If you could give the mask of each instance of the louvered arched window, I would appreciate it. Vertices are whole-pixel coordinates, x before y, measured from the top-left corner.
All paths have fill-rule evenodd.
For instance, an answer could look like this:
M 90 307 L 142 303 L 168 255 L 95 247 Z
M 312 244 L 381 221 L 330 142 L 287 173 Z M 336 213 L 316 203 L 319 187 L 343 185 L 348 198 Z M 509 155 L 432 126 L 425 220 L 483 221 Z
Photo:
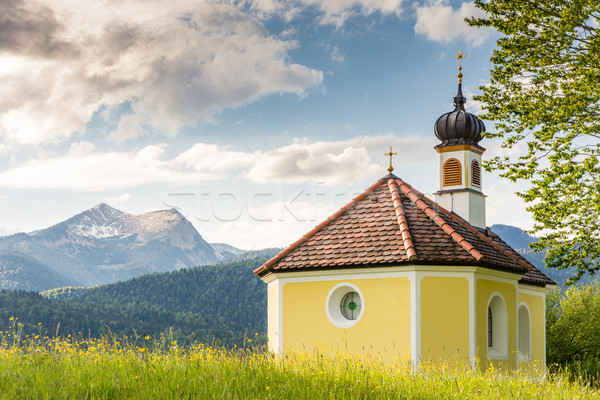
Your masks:
M 472 185 L 476 187 L 481 187 L 481 171 L 480 166 L 477 160 L 473 160 L 471 166 L 471 177 Z
M 443 186 L 447 186 L 460 185 L 462 184 L 461 171 L 461 165 L 459 161 L 455 158 L 451 158 L 444 163 L 443 168 Z

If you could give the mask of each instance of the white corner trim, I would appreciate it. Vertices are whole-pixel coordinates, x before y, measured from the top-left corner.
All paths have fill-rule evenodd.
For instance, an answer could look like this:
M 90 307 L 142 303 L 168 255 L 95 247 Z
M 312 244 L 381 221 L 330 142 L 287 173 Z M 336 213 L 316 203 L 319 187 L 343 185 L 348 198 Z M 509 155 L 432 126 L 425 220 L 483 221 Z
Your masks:
M 544 294 L 544 300 L 542 304 L 543 305 L 543 309 L 542 313 L 543 317 L 543 328 L 542 326 L 543 332 L 543 338 L 544 356 L 543 363 L 542 361 L 544 375 L 546 372 L 546 362 L 547 358 L 546 347 L 546 303 L 546 294 Z
M 261 280 L 266 283 L 269 284 L 271 283 L 278 278 L 276 274 L 270 273 L 267 274 L 267 275 L 260 277 Z
M 474 368 L 476 359 L 476 341 L 477 337 L 476 316 L 476 287 L 474 275 L 470 275 L 468 278 L 469 292 L 469 355 L 471 367 Z
M 410 278 L 409 276 L 410 281 L 411 305 L 411 314 L 410 318 L 411 322 L 411 360 L 413 365 L 413 369 L 418 369 L 421 359 L 421 337 L 420 314 L 420 281 L 422 278 L 418 272 L 412 271 Z
M 277 319 L 277 341 L 278 339 L 277 348 L 277 354 L 283 354 L 283 287 L 285 284 L 285 282 L 276 281 L 278 286 L 278 307 L 277 314 L 278 312 Z

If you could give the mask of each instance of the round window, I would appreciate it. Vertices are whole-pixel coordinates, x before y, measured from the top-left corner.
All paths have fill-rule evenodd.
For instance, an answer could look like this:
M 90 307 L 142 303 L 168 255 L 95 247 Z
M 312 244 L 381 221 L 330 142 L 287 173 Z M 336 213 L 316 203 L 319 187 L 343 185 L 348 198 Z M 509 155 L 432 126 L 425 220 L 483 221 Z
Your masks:
M 340 283 L 332 288 L 329 293 L 326 301 L 325 308 L 326 313 L 329 319 L 336 327 L 345 328 L 349 328 L 355 325 L 361 318 L 364 312 L 365 306 L 364 298 L 360 290 L 354 284 L 348 283 Z
M 344 317 L 349 320 L 353 320 L 357 319 L 358 315 L 360 314 L 361 306 L 360 296 L 356 292 L 352 291 L 345 294 L 341 301 L 340 308 L 341 308 L 341 312 Z

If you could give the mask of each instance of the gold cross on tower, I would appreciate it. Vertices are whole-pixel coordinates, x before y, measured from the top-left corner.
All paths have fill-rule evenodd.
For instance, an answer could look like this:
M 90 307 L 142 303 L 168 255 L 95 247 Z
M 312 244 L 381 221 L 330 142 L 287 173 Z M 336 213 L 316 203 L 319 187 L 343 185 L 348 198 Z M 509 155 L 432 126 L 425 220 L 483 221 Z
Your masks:
M 390 146 L 390 152 L 383 155 L 391 157 L 390 158 L 390 164 L 387 170 L 388 170 L 391 174 L 394 168 L 392 166 L 392 157 L 393 155 L 397 155 L 399 153 L 393 152 L 392 151 L 392 146 Z
M 466 54 L 462 53 L 462 50 L 459 50 L 459 52 L 457 56 L 454 56 L 454 58 L 458 59 L 459 63 L 459 69 L 458 67 L 459 73 L 457 74 L 458 80 L 458 84 L 462 84 L 462 79 L 463 75 L 461 71 L 462 71 L 462 67 L 461 64 L 462 58 L 466 58 Z

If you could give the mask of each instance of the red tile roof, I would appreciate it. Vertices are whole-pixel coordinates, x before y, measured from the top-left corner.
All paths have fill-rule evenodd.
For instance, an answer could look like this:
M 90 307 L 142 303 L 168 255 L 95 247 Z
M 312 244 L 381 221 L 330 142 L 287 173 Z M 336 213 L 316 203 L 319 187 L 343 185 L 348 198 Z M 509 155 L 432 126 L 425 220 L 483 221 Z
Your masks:
M 254 271 L 260 277 L 270 272 L 280 272 L 304 270 L 372 267 L 407 264 L 472 265 L 523 274 L 522 282 L 542 286 L 555 283 L 489 230 L 479 230 L 457 215 L 445 209 L 394 175 L 390 174 L 380 180 L 276 256 Z

